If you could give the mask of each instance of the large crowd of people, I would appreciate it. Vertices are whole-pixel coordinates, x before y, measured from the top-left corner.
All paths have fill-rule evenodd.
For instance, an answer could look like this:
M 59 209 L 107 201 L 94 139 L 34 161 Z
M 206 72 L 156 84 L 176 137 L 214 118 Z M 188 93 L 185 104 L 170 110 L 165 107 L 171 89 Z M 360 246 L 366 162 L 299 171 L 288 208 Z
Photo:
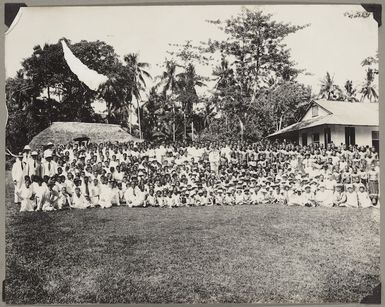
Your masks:
M 239 205 L 278 204 L 290 206 L 327 207 L 378 208 L 380 204 L 379 197 L 379 157 L 375 149 L 368 146 L 350 146 L 329 144 L 325 147 L 317 144 L 302 146 L 286 143 L 259 142 L 255 143 L 235 142 L 151 143 L 147 142 L 139 143 L 105 143 L 71 142 L 67 144 L 54 144 L 50 142 L 41 148 L 31 148 L 27 144 L 17 156 L 12 168 L 12 178 L 15 186 L 14 201 L 20 205 L 20 211 L 48 211 L 69 209 L 108 208 L 113 206 L 174 208 L 185 206 Z

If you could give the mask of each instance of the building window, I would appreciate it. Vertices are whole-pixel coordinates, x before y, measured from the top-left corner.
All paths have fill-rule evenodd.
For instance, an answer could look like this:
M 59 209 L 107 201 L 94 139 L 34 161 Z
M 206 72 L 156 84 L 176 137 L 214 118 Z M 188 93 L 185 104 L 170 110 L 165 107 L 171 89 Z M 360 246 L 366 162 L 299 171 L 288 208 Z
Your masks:
M 314 135 L 313 133 L 313 143 L 319 144 L 319 133 L 315 133 Z
M 376 152 L 379 152 L 379 131 L 372 131 L 372 146 L 375 148 Z
M 318 112 L 319 110 L 317 105 L 314 105 L 312 108 L 312 117 L 315 117 L 319 115 Z

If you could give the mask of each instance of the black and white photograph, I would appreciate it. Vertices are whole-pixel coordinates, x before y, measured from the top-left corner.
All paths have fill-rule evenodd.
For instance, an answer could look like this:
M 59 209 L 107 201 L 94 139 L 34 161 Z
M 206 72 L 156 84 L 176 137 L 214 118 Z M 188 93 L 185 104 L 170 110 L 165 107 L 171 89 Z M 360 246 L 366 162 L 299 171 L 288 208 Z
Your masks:
M 211 304 L 218 303 L 287 304 L 381 303 L 380 259 L 380 179 L 379 76 L 379 30 L 381 26 L 381 5 L 241 4 L 181 5 L 30 6 L 14 2 L 5 6 L 5 100 L 7 115 L 5 131 L 5 274 L 3 298 L 6 304 Z

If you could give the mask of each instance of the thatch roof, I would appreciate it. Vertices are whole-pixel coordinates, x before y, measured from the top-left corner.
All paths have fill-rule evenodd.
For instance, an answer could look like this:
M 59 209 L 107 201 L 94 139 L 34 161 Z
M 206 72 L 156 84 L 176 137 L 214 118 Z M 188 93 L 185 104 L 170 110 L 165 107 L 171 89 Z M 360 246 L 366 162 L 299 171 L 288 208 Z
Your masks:
M 50 142 L 57 144 L 64 144 L 70 142 L 79 137 L 89 137 L 90 142 L 109 142 L 107 141 L 116 142 L 116 141 L 123 142 L 127 142 L 132 141 L 137 142 L 141 142 L 142 140 L 132 136 L 118 125 L 97 123 L 69 122 L 53 122 L 50 127 L 47 128 L 38 134 L 31 140 L 30 145 L 32 149 L 38 149 Z

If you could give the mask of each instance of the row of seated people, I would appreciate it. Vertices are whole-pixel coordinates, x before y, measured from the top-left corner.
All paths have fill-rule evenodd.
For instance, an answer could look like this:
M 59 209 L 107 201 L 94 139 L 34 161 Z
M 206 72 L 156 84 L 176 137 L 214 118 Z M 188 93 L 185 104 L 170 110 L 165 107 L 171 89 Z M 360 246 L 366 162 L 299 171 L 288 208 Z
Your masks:
M 379 201 L 374 202 L 370 196 L 364 184 L 345 184 L 337 183 L 331 190 L 329 185 L 324 183 L 310 182 L 306 179 L 296 183 L 292 181 L 278 184 L 268 181 L 260 184 L 255 180 L 243 182 L 239 181 L 222 184 L 219 180 L 215 186 L 209 186 L 205 183 L 199 182 L 192 184 L 172 186 L 171 188 L 166 188 L 144 185 L 128 182 L 124 185 L 120 182 L 104 179 L 100 182 L 96 178 L 86 189 L 80 179 L 74 181 L 74 187 L 69 188 L 62 179 L 34 177 L 25 176 L 23 185 L 16 195 L 21 199 L 21 211 L 51 211 L 65 209 L 82 209 L 98 207 L 103 208 L 109 208 L 113 206 L 144 207 L 165 207 L 170 208 L 188 206 L 235 205 L 246 205 L 269 204 L 277 203 L 290 206 L 323 207 L 379 208 Z

